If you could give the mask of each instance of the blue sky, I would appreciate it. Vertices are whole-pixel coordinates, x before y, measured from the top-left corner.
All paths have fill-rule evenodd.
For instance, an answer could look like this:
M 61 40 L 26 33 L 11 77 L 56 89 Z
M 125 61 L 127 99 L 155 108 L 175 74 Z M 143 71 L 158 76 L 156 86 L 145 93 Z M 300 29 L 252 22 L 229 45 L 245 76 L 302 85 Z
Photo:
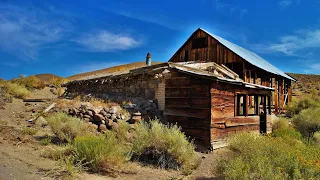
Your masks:
M 147 52 L 151 52 L 153 61 L 167 61 L 174 53 L 199 26 L 228 40 L 255 52 L 285 72 L 310 73 L 320 74 L 320 4 L 320 0 L 246 0 L 237 1 L 225 0 L 199 0 L 195 1 L 181 0 L 148 0 L 86 1 L 30 1 L 26 0 L 18 1 L 0 0 L 0 77 L 6 79 L 17 77 L 21 74 L 28 75 L 43 73 L 52 73 L 66 77 L 74 74 L 137 61 L 144 61 Z

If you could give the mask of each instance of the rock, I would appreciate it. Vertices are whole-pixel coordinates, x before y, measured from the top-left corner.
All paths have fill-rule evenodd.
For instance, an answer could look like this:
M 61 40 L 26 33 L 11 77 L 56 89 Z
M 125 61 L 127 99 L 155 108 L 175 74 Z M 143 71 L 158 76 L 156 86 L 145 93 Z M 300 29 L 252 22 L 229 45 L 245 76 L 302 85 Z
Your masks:
M 109 112 L 109 108 L 105 107 L 102 109 L 106 112 Z
M 100 121 L 105 120 L 104 116 L 100 114 L 95 114 L 94 116 L 94 120 L 97 122 L 102 122 Z
M 107 113 L 106 118 L 110 119 L 112 115 L 113 114 L 108 114 Z
M 91 120 L 91 118 L 87 118 L 87 117 L 82 119 L 86 122 L 90 122 Z
M 106 125 L 104 124 L 100 124 L 99 126 L 99 130 L 102 131 L 106 131 L 107 129 Z
M 92 116 L 86 114 L 82 116 L 84 117 L 82 118 L 91 118 Z
M 109 113 L 114 114 L 116 114 L 118 112 L 118 108 L 115 106 L 114 106 L 109 109 Z
M 106 117 L 107 117 L 108 113 L 103 110 L 99 113 L 101 114 Z
M 35 122 L 36 125 L 39 126 L 44 127 L 48 125 L 48 123 L 44 117 L 40 116 Z
M 111 115 L 111 120 L 116 121 L 117 120 L 117 116 L 114 114 Z
M 105 120 L 103 120 L 102 119 L 101 124 L 105 124 Z
M 113 121 L 109 119 L 110 120 L 106 120 L 106 126 L 109 128 L 113 127 L 112 126 Z
M 119 127 L 118 123 L 114 122 L 113 122 L 111 126 L 113 130 L 114 129 L 117 129 Z
M 31 104 L 27 102 L 26 104 L 25 102 L 25 106 L 30 106 Z
M 116 116 L 117 119 L 121 119 L 121 114 L 119 113 L 117 113 Z
M 93 114 L 93 111 L 88 110 L 84 113 L 87 115 L 91 116 L 92 118 Z

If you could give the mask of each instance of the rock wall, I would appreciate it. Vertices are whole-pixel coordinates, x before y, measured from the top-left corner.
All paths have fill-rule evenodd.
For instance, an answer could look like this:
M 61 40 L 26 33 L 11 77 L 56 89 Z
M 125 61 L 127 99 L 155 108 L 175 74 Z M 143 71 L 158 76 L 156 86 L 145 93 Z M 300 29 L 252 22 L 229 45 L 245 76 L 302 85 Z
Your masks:
M 165 79 L 157 74 L 146 74 L 142 73 L 142 74 L 137 75 L 120 76 L 116 78 L 102 78 L 89 80 L 77 81 L 70 82 L 67 86 L 67 96 L 74 97 L 80 95 L 91 96 L 107 100 L 117 102 L 125 108 L 131 113 L 139 112 L 142 114 L 142 118 L 146 119 L 151 118 L 157 118 L 162 119 L 161 110 L 164 110 L 165 86 Z

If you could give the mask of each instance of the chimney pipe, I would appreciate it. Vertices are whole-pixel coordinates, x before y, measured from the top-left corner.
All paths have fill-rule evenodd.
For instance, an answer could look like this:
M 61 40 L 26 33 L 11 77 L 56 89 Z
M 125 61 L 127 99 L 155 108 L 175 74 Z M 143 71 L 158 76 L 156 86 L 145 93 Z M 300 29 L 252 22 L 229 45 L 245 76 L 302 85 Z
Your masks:
M 146 66 L 151 66 L 151 54 L 149 53 L 147 53 L 146 60 Z

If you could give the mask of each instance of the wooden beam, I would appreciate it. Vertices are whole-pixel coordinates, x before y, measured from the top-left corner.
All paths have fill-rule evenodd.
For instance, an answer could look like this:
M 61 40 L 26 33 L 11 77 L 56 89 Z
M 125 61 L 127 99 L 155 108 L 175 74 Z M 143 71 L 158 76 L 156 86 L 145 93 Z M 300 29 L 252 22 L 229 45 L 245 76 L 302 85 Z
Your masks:
M 275 77 L 275 89 L 274 93 L 275 107 L 275 113 L 278 113 L 279 112 L 278 107 L 278 99 L 279 101 L 278 96 L 279 90 L 278 85 L 279 83 L 277 79 Z
M 248 108 L 249 102 L 248 104 L 249 97 L 248 99 L 248 94 L 246 94 L 245 97 L 244 102 L 245 100 L 245 116 L 248 116 Z

